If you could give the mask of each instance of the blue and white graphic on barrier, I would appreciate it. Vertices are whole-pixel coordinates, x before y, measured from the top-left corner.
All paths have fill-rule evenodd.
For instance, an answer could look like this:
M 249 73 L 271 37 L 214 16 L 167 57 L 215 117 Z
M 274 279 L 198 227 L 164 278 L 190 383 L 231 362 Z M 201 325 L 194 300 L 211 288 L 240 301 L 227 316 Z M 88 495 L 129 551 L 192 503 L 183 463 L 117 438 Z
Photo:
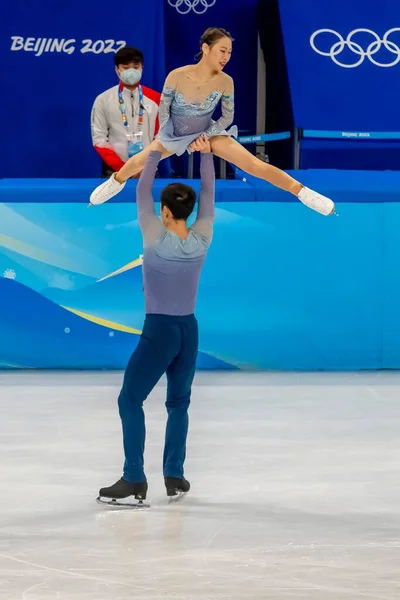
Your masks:
M 117 83 L 113 59 L 115 52 L 127 44 L 141 49 L 145 57 L 143 84 L 160 91 L 165 77 L 164 44 L 164 18 L 163 3 L 159 0 L 148 0 L 139 10 L 135 2 L 126 3 L 121 9 L 92 0 L 69 0 L 52 8 L 44 0 L 6 2 L 2 12 L 2 35 L 0 39 L 0 78 L 2 90 L 0 97 L 0 109 L 3 116 L 1 146 L 0 177 L 99 177 L 101 172 L 101 161 L 92 147 L 90 132 L 91 107 L 96 96 Z
M 340 218 L 326 219 L 306 208 L 287 194 L 249 176 L 246 183 L 237 182 L 226 195 L 226 181 L 217 186 L 217 196 L 233 199 L 217 203 L 214 240 L 202 274 L 196 311 L 200 328 L 199 368 L 248 369 L 368 369 L 400 367 L 400 276 L 398 223 L 400 219 L 398 196 L 400 173 L 342 173 L 339 179 L 328 172 L 302 172 L 303 182 L 340 201 Z M 53 198 L 48 202 L 14 202 L 22 193 L 8 184 L 9 203 L 0 204 L 0 368 L 124 368 L 137 343 L 144 317 L 142 266 L 142 238 L 138 227 L 136 204 L 129 202 L 111 202 L 98 209 L 86 209 L 85 193 L 63 191 L 74 203 L 62 201 L 61 196 L 65 184 L 61 181 L 49 191 L 42 182 L 30 196 Z M 122 195 L 130 196 L 133 186 L 128 184 Z
M 338 0 L 334 2 L 307 0 L 295 3 L 291 0 L 280 0 L 281 18 L 296 127 L 339 131 L 400 131 L 400 114 L 397 101 L 400 70 L 400 3 L 389 0 L 383 0 L 378 4 L 371 0 Z

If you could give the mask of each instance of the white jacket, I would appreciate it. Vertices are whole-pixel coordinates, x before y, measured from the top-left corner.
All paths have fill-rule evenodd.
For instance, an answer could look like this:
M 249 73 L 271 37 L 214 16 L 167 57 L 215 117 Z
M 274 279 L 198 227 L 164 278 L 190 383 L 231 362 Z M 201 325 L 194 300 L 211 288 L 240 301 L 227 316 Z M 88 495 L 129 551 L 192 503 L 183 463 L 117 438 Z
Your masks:
M 120 110 L 118 94 L 119 84 L 98 95 L 93 105 L 91 119 L 91 128 L 93 145 L 106 163 L 114 163 L 118 162 L 118 158 L 124 162 L 128 160 L 126 133 L 136 133 L 138 130 L 139 101 L 139 93 L 138 89 L 131 91 L 123 86 L 122 92 L 127 114 L 128 128 L 124 127 Z M 143 142 L 145 147 L 151 143 L 158 130 L 158 113 L 160 94 L 142 85 L 143 95 Z M 115 160 L 111 157 L 115 152 L 116 156 Z M 109 165 L 115 168 L 115 163 Z

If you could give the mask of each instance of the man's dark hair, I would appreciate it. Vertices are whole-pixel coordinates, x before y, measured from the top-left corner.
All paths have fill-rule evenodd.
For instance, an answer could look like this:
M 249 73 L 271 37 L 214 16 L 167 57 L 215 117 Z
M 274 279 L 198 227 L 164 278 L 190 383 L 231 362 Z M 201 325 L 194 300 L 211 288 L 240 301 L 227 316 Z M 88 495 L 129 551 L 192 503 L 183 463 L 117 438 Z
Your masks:
M 132 62 L 134 63 L 138 63 L 142 65 L 144 64 L 144 57 L 143 53 L 139 50 L 133 47 L 125 46 L 117 51 L 114 56 L 114 62 L 117 67 L 122 64 L 123 66 Z
M 171 211 L 172 215 L 175 220 L 187 220 L 190 215 L 193 211 L 196 201 L 196 194 L 193 188 L 183 183 L 173 183 L 168 185 L 162 190 L 161 197 L 161 207 L 166 206 Z

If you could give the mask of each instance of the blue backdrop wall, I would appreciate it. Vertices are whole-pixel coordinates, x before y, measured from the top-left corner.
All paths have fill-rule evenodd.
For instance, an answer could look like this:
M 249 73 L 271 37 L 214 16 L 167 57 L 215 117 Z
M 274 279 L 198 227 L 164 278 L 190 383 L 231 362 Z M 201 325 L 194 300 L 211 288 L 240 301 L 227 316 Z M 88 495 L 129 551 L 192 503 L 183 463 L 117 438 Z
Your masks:
M 227 0 L 148 0 L 144 3 L 131 2 L 119 8 L 93 0 L 73 0 L 58 4 L 55 10 L 50 9 L 47 1 L 7 0 L 2 10 L 0 45 L 0 78 L 2 89 L 0 108 L 3 118 L 0 165 L 0 177 L 95 177 L 100 175 L 100 160 L 90 143 L 90 114 L 92 103 L 97 95 L 117 82 L 113 61 L 114 52 L 125 44 L 136 46 L 145 53 L 144 84 L 161 91 L 167 72 L 175 67 L 194 62 L 194 55 L 198 52 L 200 35 L 208 26 L 221 26 L 231 30 L 236 40 L 233 58 L 227 70 L 236 80 L 236 122 L 242 132 L 254 133 L 256 122 L 257 74 L 257 45 L 256 0 L 232 0 L 227 11 Z
M 99 157 L 92 148 L 90 136 L 90 112 L 95 96 L 117 83 L 113 60 L 114 52 L 125 43 L 141 48 L 145 55 L 145 71 L 143 83 L 160 90 L 165 77 L 164 42 L 164 2 L 160 0 L 148 0 L 139 11 L 137 2 L 129 2 L 120 7 L 91 0 L 70 0 L 51 6 L 47 0 L 16 0 L 5 0 L 2 10 L 0 45 L 0 79 L 1 83 L 0 110 L 3 116 L 1 142 L 0 177 L 94 177 L 100 174 Z
M 304 0 L 297 2 L 290 0 L 279 0 L 283 34 L 291 89 L 295 122 L 295 126 L 311 129 L 365 131 L 400 131 L 400 113 L 398 109 L 397 95 L 400 67 L 400 3 L 392 0 L 382 0 L 378 3 L 374 0 L 337 0 L 333 2 L 326 0 Z

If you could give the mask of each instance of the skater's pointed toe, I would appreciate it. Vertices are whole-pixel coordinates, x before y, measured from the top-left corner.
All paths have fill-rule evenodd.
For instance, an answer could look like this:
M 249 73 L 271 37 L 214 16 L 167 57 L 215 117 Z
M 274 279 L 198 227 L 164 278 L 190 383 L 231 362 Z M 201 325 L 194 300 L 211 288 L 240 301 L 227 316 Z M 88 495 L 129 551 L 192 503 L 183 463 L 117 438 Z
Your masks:
M 89 206 L 99 205 L 105 203 L 114 196 L 118 194 L 125 186 L 126 182 L 120 183 L 115 179 L 115 172 L 110 178 L 95 189 L 92 193 L 90 197 Z
M 325 216 L 331 216 L 335 211 L 335 206 L 334 202 L 330 199 L 317 192 L 306 187 L 303 187 L 298 195 L 298 198 L 303 204 Z

